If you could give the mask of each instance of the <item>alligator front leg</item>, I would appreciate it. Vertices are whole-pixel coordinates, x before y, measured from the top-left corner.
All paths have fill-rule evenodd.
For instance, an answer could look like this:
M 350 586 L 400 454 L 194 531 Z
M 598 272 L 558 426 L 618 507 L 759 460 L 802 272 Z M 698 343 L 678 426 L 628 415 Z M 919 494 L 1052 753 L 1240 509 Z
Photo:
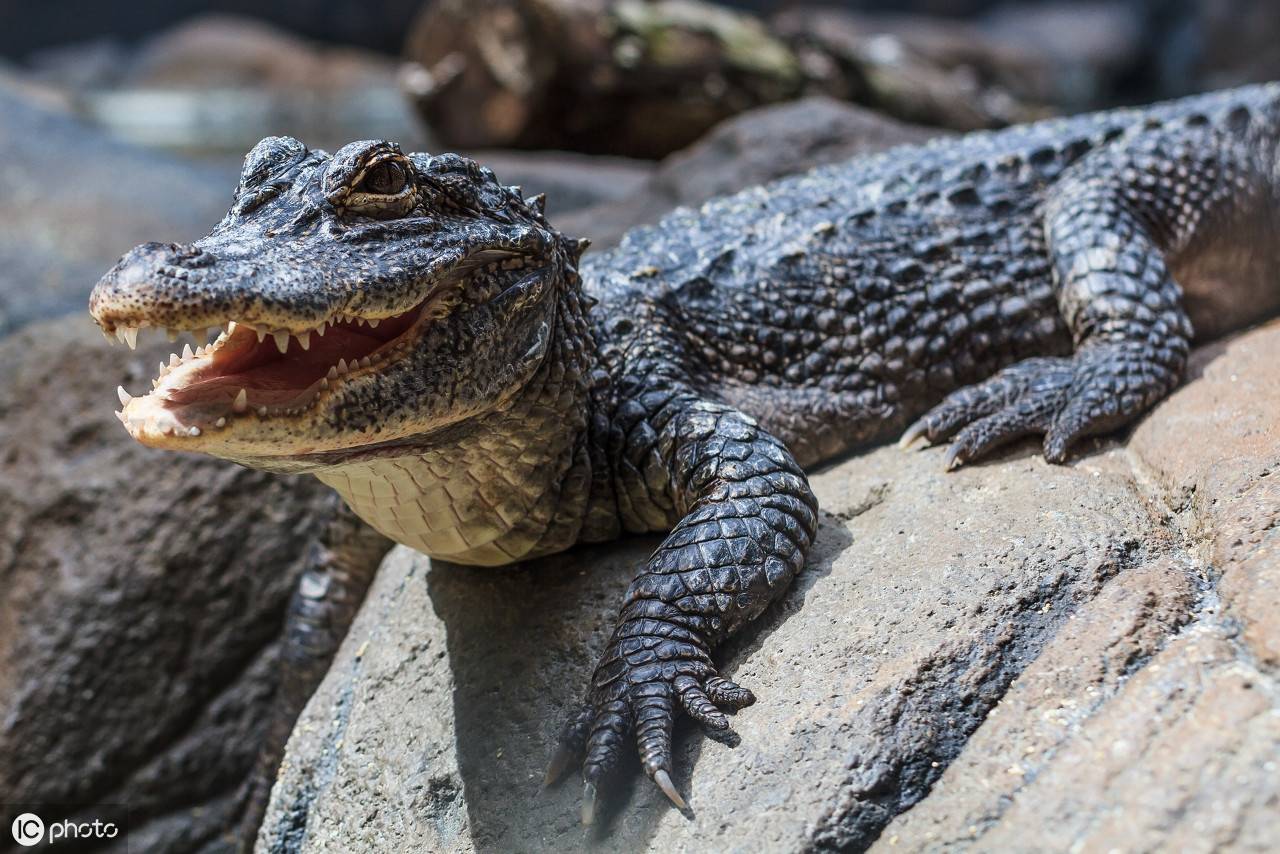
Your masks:
M 751 692 L 718 675 L 712 656 L 714 647 L 760 613 L 782 593 L 802 566 L 816 531 L 817 503 L 802 470 L 787 449 L 749 417 L 733 409 L 689 396 L 674 396 L 649 416 L 652 431 L 632 431 L 632 435 L 646 434 L 669 475 L 667 494 L 680 520 L 629 586 L 613 635 L 594 674 L 585 705 L 568 721 L 547 779 L 551 783 L 585 750 L 583 822 L 592 823 L 597 785 L 618 760 L 632 736 L 646 773 L 681 810 L 686 805 L 671 782 L 673 724 L 680 708 L 709 729 L 725 731 L 730 725 L 721 708 L 737 709 L 755 702 Z
M 1232 246 L 1234 223 L 1263 217 L 1258 201 L 1233 189 L 1248 184 L 1256 167 L 1248 149 L 1208 128 L 1198 133 L 1143 137 L 1094 152 L 1070 169 L 1051 191 L 1044 207 L 1044 225 L 1062 316 L 1075 337 L 1075 354 L 1068 358 L 1034 358 L 1013 365 L 985 382 L 957 391 L 912 426 L 902 438 L 905 445 L 922 436 L 931 442 L 952 440 L 945 460 L 948 468 L 976 459 L 1002 444 L 1027 435 L 1043 435 L 1045 460 L 1063 463 L 1072 444 L 1084 436 L 1106 432 L 1125 425 L 1169 393 L 1181 379 L 1193 331 L 1170 268 L 1210 246 Z
M 360 520 L 335 494 L 332 515 L 312 547 L 290 602 L 284 626 L 280 676 L 270 719 L 256 765 L 243 794 L 244 805 L 238 833 L 241 850 L 250 850 L 266 809 L 270 791 L 287 742 L 297 718 L 323 678 L 358 609 L 382 559 L 393 543 Z

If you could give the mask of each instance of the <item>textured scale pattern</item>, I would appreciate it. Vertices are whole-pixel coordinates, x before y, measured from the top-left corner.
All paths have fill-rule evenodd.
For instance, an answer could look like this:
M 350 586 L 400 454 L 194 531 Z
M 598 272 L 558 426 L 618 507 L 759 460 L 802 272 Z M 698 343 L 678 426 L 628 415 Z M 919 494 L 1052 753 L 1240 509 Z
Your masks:
M 450 561 L 505 564 L 631 531 L 667 535 L 632 581 L 582 704 L 570 713 L 547 780 L 581 762 L 586 783 L 583 819 L 592 821 L 597 787 L 626 751 L 638 750 L 645 771 L 678 807 L 686 806 L 672 781 L 672 728 L 682 711 L 714 733 L 728 729 L 727 715 L 756 699 L 716 670 L 714 648 L 777 599 L 803 566 L 817 529 L 817 504 L 803 469 L 888 437 L 949 443 L 945 464 L 961 465 L 1021 436 L 1041 436 L 1046 460 L 1062 463 L 1079 438 L 1127 425 L 1180 382 L 1193 335 L 1218 335 L 1280 310 L 1280 86 L 1270 84 L 902 148 L 828 167 L 673 213 L 654 226 L 633 231 L 612 251 L 589 255 L 545 221 L 540 204 L 458 155 L 402 155 L 387 142 L 352 143 L 332 157 L 287 139 L 266 140 L 249 156 L 235 208 L 212 235 L 191 247 L 149 244 L 129 253 L 95 290 L 93 309 L 100 323 L 219 323 L 240 311 L 293 330 L 336 310 L 402 312 L 435 285 L 448 299 L 405 356 L 338 386 L 314 413 L 292 421 L 250 420 L 184 445 L 266 468 L 314 472 L 335 486 L 357 514 L 387 536 Z M 374 157 L 396 157 L 412 177 L 401 195 L 368 208 L 354 188 Z M 309 453 L 280 451 L 288 441 Z
M 1280 128 L 1280 88 L 1269 86 L 941 141 L 822 169 L 672 214 L 655 226 L 634 231 L 613 251 L 583 259 L 584 286 L 601 303 L 593 313 L 602 360 L 613 378 L 609 446 L 621 523 L 629 530 L 672 530 L 632 585 L 583 707 L 569 719 L 552 772 L 561 771 L 565 756 L 584 752 L 589 799 L 632 735 L 647 773 L 667 789 L 672 718 L 681 709 L 712 730 L 728 727 L 723 712 L 754 701 L 748 690 L 718 679 L 709 649 L 776 598 L 801 566 L 814 532 L 816 504 L 800 468 L 890 436 L 918 417 L 903 439 L 952 440 L 944 461 L 954 467 L 1028 434 L 1043 436 L 1046 460 L 1062 463 L 1078 438 L 1123 426 L 1170 391 L 1180 379 L 1193 334 L 1184 285 L 1207 304 L 1220 303 L 1213 287 L 1263 295 L 1258 312 L 1277 308 L 1277 132 Z M 1192 275 L 1181 286 L 1170 272 L 1208 255 L 1264 260 L 1227 266 L 1229 281 Z M 1221 332 L 1222 320 L 1202 315 L 1208 327 Z

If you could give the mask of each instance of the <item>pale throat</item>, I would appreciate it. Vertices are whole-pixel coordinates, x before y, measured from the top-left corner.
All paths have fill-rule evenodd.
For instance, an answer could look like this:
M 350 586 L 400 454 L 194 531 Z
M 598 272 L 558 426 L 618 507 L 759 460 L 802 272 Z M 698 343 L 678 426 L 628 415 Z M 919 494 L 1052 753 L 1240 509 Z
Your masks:
M 320 480 L 335 489 L 360 518 L 392 540 L 438 559 L 469 565 L 497 566 L 561 551 L 577 542 L 586 513 L 587 495 L 562 494 L 561 485 L 588 465 L 574 415 L 557 411 L 539 395 L 533 400 L 487 417 L 454 442 L 400 456 L 348 463 L 317 473 Z

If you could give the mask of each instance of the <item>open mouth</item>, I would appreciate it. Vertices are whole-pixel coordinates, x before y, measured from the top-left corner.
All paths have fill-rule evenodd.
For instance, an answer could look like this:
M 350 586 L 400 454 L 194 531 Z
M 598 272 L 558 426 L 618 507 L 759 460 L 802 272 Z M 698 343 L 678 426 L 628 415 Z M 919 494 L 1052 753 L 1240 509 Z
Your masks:
M 152 435 L 197 437 L 207 431 L 225 428 L 237 418 L 269 418 L 302 414 L 343 383 L 378 369 L 379 365 L 400 357 L 411 344 L 417 325 L 429 311 L 430 299 L 402 313 L 374 320 L 339 314 L 304 332 L 266 331 L 231 320 L 213 342 L 193 350 L 188 343 L 181 354 L 170 355 L 168 364 L 161 364 L 151 392 L 136 399 L 121 387 L 118 391 L 123 409 L 116 414 L 134 436 Z M 137 338 L 137 327 L 116 327 L 116 336 L 133 347 Z

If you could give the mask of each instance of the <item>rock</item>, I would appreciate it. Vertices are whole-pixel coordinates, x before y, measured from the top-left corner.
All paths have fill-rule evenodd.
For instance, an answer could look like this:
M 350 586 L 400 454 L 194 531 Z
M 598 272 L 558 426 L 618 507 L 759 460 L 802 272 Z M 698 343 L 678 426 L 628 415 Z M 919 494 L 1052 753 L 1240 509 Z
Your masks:
M 920 15 L 867 13 L 839 7 L 799 7 L 786 8 L 771 20 L 772 27 L 801 53 L 823 59 L 837 69 L 833 76 L 844 83 L 843 89 L 830 92 L 903 120 L 958 130 L 972 130 L 1027 121 L 1050 114 L 1045 98 L 1053 93 L 1043 80 L 1042 56 L 986 36 L 979 28 L 966 22 Z
M 397 63 L 394 58 L 352 48 L 324 46 L 251 18 L 220 14 L 198 15 L 146 41 L 129 62 L 118 85 L 158 88 L 192 88 L 201 89 L 255 87 L 325 92 L 394 86 Z
M 178 150 L 201 156 L 229 155 L 235 162 L 263 136 L 292 135 L 315 147 L 337 148 L 353 139 L 379 137 L 398 140 L 408 149 L 425 148 L 426 132 L 399 91 L 397 59 L 363 50 L 316 43 L 252 18 L 208 13 L 196 16 L 130 50 L 102 42 L 47 51 L 33 58 L 33 76 L 47 84 L 60 84 L 73 93 L 78 107 L 89 119 L 126 141 Z
M 0 206 L 0 336 L 32 320 L 85 309 L 89 291 L 104 271 L 127 249 L 145 240 L 191 240 L 206 233 L 225 213 L 233 184 L 225 173 L 119 143 L 45 103 L 40 104 L 0 76 L 0 171 L 5 203 Z
M 918 143 L 939 135 L 941 131 L 900 123 L 863 108 L 816 96 L 784 104 L 762 108 L 723 122 L 696 144 L 663 160 L 646 183 L 630 196 L 553 220 L 564 233 L 591 238 L 594 250 L 613 246 L 631 227 L 653 221 L 679 205 L 695 206 L 713 197 L 817 166 L 883 150 L 899 144 Z
M 701 0 L 650 3 L 631 0 L 435 0 L 427 3 L 406 36 L 405 54 L 411 65 L 404 83 L 426 120 L 448 146 L 468 148 L 553 148 L 655 159 L 690 144 L 719 121 L 750 108 L 795 97 L 808 89 L 808 80 L 795 52 L 770 33 L 758 17 Z
M 1044 107 L 1024 103 L 1011 89 L 1026 90 L 1024 70 L 1040 57 L 1009 52 L 974 28 L 950 39 L 948 50 L 933 50 L 949 23 L 931 23 L 932 40 L 904 41 L 860 25 L 866 18 L 836 10 L 796 8 L 769 23 L 750 13 L 699 0 L 431 0 L 406 38 L 404 87 L 426 120 L 448 147 L 550 148 L 650 158 L 662 157 L 691 144 L 719 122 L 749 110 L 810 95 L 825 95 L 872 107 L 900 119 L 960 130 L 999 126 L 1048 114 Z M 956 47 L 966 36 L 971 43 L 965 52 Z
M 0 341 L 6 381 L 0 385 L 0 690 L 0 804 L 39 804 L 47 822 L 54 804 L 74 804 L 100 815 L 126 803 L 132 816 L 131 850 L 187 852 L 214 845 L 238 817 L 237 794 L 256 757 L 276 683 L 278 642 L 285 606 L 329 491 L 312 479 L 277 477 L 208 458 L 148 450 L 130 439 L 114 416 L 116 384 L 138 391 L 174 345 L 142 343 L 138 352 L 107 346 L 86 316 L 34 324 Z
M 1153 42 L 1159 43 L 1148 22 L 1143 3 L 1130 0 L 1094 0 L 1065 2 L 1049 0 L 1003 4 L 974 22 L 986 43 L 1002 45 L 1005 51 L 1024 57 L 1036 57 L 1034 78 L 1039 89 L 1029 91 L 1010 81 L 1013 91 L 1027 97 L 1039 97 L 1062 108 L 1066 112 L 1079 112 L 1111 105 L 1146 62 Z M 1156 100 L 1162 92 L 1130 93 L 1142 100 Z
M 824 514 L 810 566 L 783 600 L 718 656 L 731 676 L 756 691 L 759 703 L 735 715 L 736 749 L 702 738 L 686 720 L 678 729 L 677 781 L 696 814 L 685 820 L 631 766 L 617 783 L 599 839 L 577 826 L 578 783 L 540 793 L 540 779 L 564 712 L 578 701 L 627 581 L 656 541 L 649 538 L 578 550 L 511 570 L 463 569 L 398 549 L 389 557 L 334 666 L 295 730 L 258 846 L 265 851 L 682 850 L 769 851 L 956 848 L 1041 850 L 1080 847 L 1263 850 L 1280 796 L 1273 749 L 1278 740 L 1276 529 L 1280 495 L 1270 480 L 1280 459 L 1280 392 L 1273 356 L 1280 342 L 1280 322 L 1197 352 L 1192 382 L 1148 416 L 1128 441 L 1097 440 L 1071 466 L 1048 466 L 1028 442 L 987 463 L 944 474 L 940 449 L 908 454 L 884 447 L 813 475 Z
M 943 845 L 981 850 L 1273 850 L 1280 797 L 1276 747 L 1280 742 L 1280 528 L 1280 486 L 1274 480 L 1280 449 L 1280 404 L 1274 355 L 1280 344 L 1280 322 L 1195 353 L 1190 380 L 1137 428 L 1117 461 L 1131 470 L 1134 491 L 1146 497 L 1168 555 L 1147 567 L 1118 576 L 1076 614 L 1017 680 L 924 802 L 892 823 L 881 836 L 904 850 Z
M 547 216 L 557 219 L 567 213 L 610 203 L 624 203 L 637 195 L 653 172 L 653 163 L 646 161 L 601 155 L 588 155 L 571 152 L 500 150 L 466 152 L 479 162 L 492 169 L 503 183 L 523 186 L 526 195 L 541 193 L 547 196 L 546 210 Z

